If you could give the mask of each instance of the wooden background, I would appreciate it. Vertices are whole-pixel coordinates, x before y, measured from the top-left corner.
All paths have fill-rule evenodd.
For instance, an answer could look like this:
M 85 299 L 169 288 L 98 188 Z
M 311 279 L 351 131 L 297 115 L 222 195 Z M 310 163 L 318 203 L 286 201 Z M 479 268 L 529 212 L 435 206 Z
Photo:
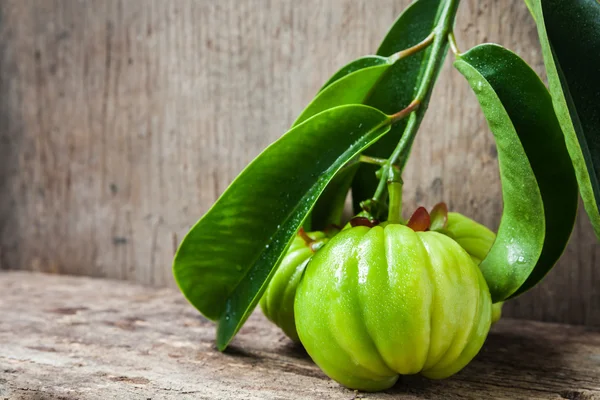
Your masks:
M 356 57 L 372 52 L 408 0 L 153 0 L 0 0 L 0 267 L 125 279 L 153 285 L 173 285 L 170 269 L 174 249 L 189 227 L 201 216 L 235 176 L 255 155 L 284 132 L 319 87 L 337 68 Z M 502 207 L 494 143 L 472 93 L 447 61 L 405 175 L 407 210 L 445 200 L 454 208 L 496 228 Z M 506 315 L 600 326 L 600 268 L 600 250 L 585 215 L 581 212 L 570 244 L 561 262 L 540 286 L 506 306 Z M 534 26 L 522 1 L 462 0 L 456 33 L 462 49 L 491 40 L 513 49 L 541 73 L 542 62 Z

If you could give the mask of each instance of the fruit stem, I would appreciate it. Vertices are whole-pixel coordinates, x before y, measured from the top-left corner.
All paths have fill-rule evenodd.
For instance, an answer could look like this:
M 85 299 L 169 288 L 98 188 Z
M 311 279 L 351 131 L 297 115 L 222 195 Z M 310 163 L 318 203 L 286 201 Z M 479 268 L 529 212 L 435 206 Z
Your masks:
M 387 185 L 389 196 L 388 220 L 390 223 L 403 224 L 402 214 L 402 195 L 403 183 L 400 171 L 397 166 L 392 166 L 388 180 Z

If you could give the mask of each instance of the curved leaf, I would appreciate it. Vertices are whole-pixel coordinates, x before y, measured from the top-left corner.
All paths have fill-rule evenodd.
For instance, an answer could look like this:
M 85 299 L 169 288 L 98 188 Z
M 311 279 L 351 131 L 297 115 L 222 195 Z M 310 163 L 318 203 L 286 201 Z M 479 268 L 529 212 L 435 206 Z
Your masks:
M 206 317 L 219 321 L 217 339 L 218 349 L 224 349 L 252 311 L 269 281 L 274 270 L 295 234 L 327 184 L 345 164 L 373 142 L 389 131 L 390 118 L 376 109 L 360 105 L 353 105 L 334 108 L 321 113 L 292 129 L 271 145 L 246 167 L 211 208 L 188 233 L 180 245 L 174 260 L 173 270 L 176 281 L 187 299 Z
M 432 56 L 431 47 L 426 50 L 399 60 L 392 65 L 373 90 L 364 104 L 374 107 L 385 113 L 391 114 L 408 106 L 414 98 L 420 85 L 425 70 Z M 404 49 L 414 46 L 426 38 L 436 27 L 442 11 L 447 4 L 446 0 L 417 0 L 401 14 L 387 34 L 379 48 L 377 54 L 381 56 L 388 57 Z M 374 177 L 378 167 L 372 165 L 362 164 L 358 171 L 352 185 L 352 195 L 355 212 L 360 212 L 360 202 L 370 198 L 375 192 L 378 182 Z M 371 156 L 383 158 L 389 157 L 402 136 L 409 120 L 402 120 L 391 128 L 391 132 L 363 153 Z M 417 111 L 417 124 L 420 122 L 427 108 L 428 99 L 424 100 Z M 447 44 L 441 50 L 443 54 L 436 66 L 436 77 L 441 68 L 447 49 Z
M 346 76 L 352 73 L 365 68 L 373 67 L 381 65 L 389 64 L 393 61 L 389 57 L 373 56 L 364 56 L 353 61 L 343 67 L 334 74 L 322 87 L 319 91 L 323 91 L 326 88 L 333 83 Z
M 309 118 L 323 111 L 340 105 L 357 104 L 362 104 L 368 94 L 384 72 L 388 69 L 390 65 L 385 58 L 380 58 L 387 61 L 382 64 L 357 70 L 339 78 L 320 91 L 317 95 L 296 120 L 292 126 L 293 127 L 303 122 Z M 333 178 L 328 187 L 319 198 L 314 207 L 312 215 L 305 221 L 304 228 L 308 230 L 321 230 L 332 224 L 341 224 L 341 218 L 346 196 L 358 167 L 346 168 L 344 173 Z M 351 64 L 340 71 L 348 72 L 357 65 Z
M 369 93 L 373 88 L 384 73 L 387 71 L 391 64 L 387 63 L 358 70 L 347 75 L 331 84 L 320 92 L 306 108 L 297 119 L 292 126 L 296 126 L 311 117 L 330 108 L 342 105 L 353 104 L 362 104 Z
M 476 94 L 497 144 L 499 165 L 501 174 L 504 209 L 496 240 L 487 256 L 480 265 L 495 302 L 517 295 L 534 286 L 554 265 L 564 250 L 573 228 L 577 207 L 577 184 L 558 120 L 553 110 L 551 97 L 540 79 L 530 67 L 515 54 L 497 45 L 486 44 L 475 47 L 458 58 L 454 65 L 465 77 Z
M 561 125 L 576 174 L 585 208 L 597 235 L 600 240 L 600 66 L 600 3 L 596 0 L 572 0 L 568 2 L 561 0 L 527 0 L 526 2 L 536 22 L 555 111 Z

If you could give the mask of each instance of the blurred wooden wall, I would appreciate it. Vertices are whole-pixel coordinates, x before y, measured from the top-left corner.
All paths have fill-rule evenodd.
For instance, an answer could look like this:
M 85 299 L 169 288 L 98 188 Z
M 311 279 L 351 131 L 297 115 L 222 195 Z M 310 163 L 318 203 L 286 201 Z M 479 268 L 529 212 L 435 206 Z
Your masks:
M 0 0 L 0 266 L 4 269 L 21 269 L 126 279 L 154 285 L 173 285 L 170 269 L 174 250 L 189 227 L 203 214 L 234 177 L 262 149 L 282 134 L 324 81 L 341 65 L 359 56 L 371 53 L 408 0 L 177 0 Z M 448 60 L 414 149 L 405 178 L 407 210 L 444 200 L 454 208 L 496 228 L 502 209 L 495 145 L 473 95 Z M 600 250 L 585 215 L 581 212 L 570 244 L 562 260 L 539 287 L 506 306 L 506 315 L 600 326 Z M 522 1 L 462 0 L 456 36 L 462 49 L 491 40 L 512 48 L 541 72 L 542 62 L 534 26 Z

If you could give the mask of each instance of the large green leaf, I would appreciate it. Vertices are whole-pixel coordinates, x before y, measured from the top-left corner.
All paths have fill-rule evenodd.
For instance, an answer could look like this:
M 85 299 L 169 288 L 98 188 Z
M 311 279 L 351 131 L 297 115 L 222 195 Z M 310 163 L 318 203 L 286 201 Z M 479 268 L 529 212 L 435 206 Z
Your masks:
M 497 144 L 499 165 L 501 174 L 504 209 L 496 240 L 489 253 L 480 266 L 489 286 L 492 298 L 496 302 L 521 293 L 535 285 L 554 265 L 563 252 L 568 241 L 574 224 L 577 207 L 577 184 L 558 120 L 554 112 L 550 95 L 540 79 L 530 67 L 515 54 L 497 45 L 486 44 L 475 47 L 459 57 L 454 66 L 464 75 L 477 96 Z
M 587 212 L 597 235 L 600 239 L 600 3 L 596 0 L 527 0 L 526 2 L 536 22 L 554 107 L 566 139 L 567 147 L 575 169 L 582 198 Z
M 388 69 L 364 103 L 389 114 L 407 107 L 415 97 L 430 63 L 434 62 L 435 76 L 437 77 L 447 51 L 447 43 L 435 49 L 433 45 L 426 50 L 400 60 Z M 401 14 L 387 34 L 377 52 L 379 56 L 388 57 L 403 49 L 411 47 L 425 39 L 431 32 L 435 30 L 442 19 L 443 13 L 449 2 L 445 0 L 417 0 Z M 352 186 L 352 194 L 355 212 L 360 211 L 360 202 L 369 198 L 373 195 L 378 184 L 377 180 L 373 179 L 378 167 L 364 164 L 360 166 Z M 388 158 L 394 150 L 406 127 L 408 120 L 403 120 L 393 126 L 389 134 L 365 151 L 367 155 L 383 158 Z M 429 94 L 416 112 L 417 126 L 420 122 L 427 108 Z M 438 28 L 436 41 L 445 41 L 446 32 Z
M 360 105 L 350 105 L 327 110 L 293 128 L 271 145 L 244 169 L 212 207 L 189 232 L 180 245 L 174 260 L 174 276 L 185 297 L 205 316 L 218 322 L 217 342 L 219 349 L 224 349 L 254 308 L 287 247 L 327 184 L 342 167 L 365 148 L 389 131 L 391 119 L 376 109 Z
M 366 66 L 364 58 L 358 60 L 360 65 L 365 67 L 349 72 L 353 69 L 358 67 L 353 62 L 341 70 L 345 75 L 337 73 L 338 78 L 334 81 L 330 80 L 329 84 L 319 92 L 315 98 L 306 108 L 296 120 L 292 126 L 293 127 L 305 121 L 309 118 L 323 111 L 340 105 L 361 104 L 383 74 L 391 65 L 392 61 L 373 66 Z M 304 222 L 304 228 L 308 230 L 321 230 L 332 224 L 340 224 L 346 196 L 358 167 L 358 166 L 346 169 L 332 180 L 327 188 L 319 198 L 314 207 L 312 215 Z M 375 60 L 381 57 L 374 57 Z

